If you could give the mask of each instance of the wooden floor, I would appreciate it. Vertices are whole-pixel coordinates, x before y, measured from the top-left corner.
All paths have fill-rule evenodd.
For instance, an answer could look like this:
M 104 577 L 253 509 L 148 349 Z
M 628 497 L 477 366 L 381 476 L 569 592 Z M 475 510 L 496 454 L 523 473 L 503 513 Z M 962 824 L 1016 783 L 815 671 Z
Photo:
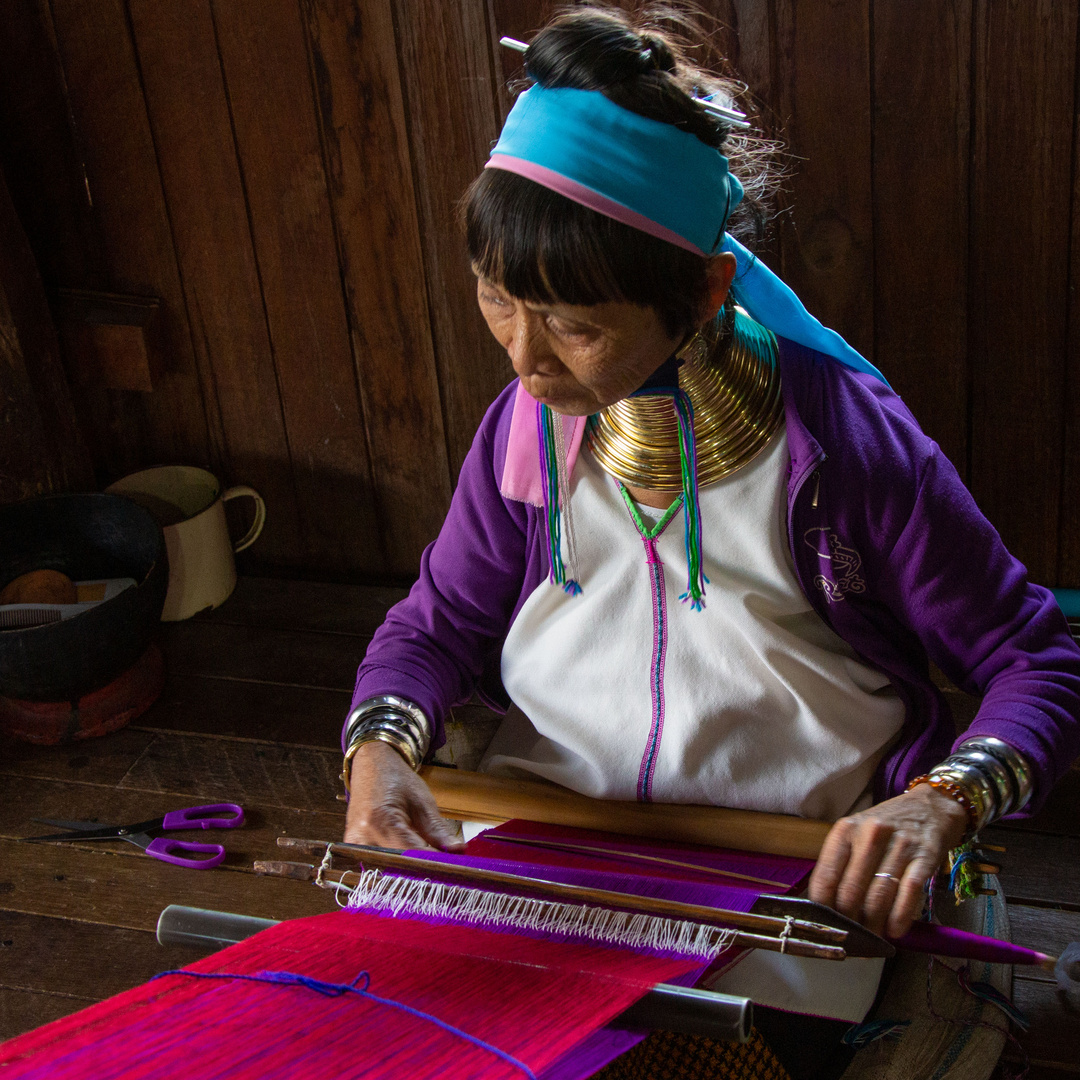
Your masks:
M 333 899 L 311 885 L 253 875 L 253 860 L 276 857 L 278 834 L 336 839 L 343 829 L 338 740 L 358 661 L 387 607 L 403 595 L 399 590 L 242 579 L 233 597 L 216 612 L 162 629 L 169 676 L 163 697 L 135 725 L 107 737 L 56 749 L 0 742 L 0 1038 L 7 1038 L 137 984 L 159 971 L 188 963 L 199 955 L 188 948 L 157 946 L 153 932 L 160 909 L 174 902 L 278 919 L 329 911 Z M 992 829 L 992 839 L 1007 846 L 1002 877 L 1016 941 L 1054 952 L 1080 937 L 1080 771 L 1073 769 L 1039 817 L 1028 824 Z M 212 836 L 223 840 L 229 855 L 219 871 L 191 871 L 156 862 L 128 844 L 25 845 L 16 841 L 41 831 L 32 818 L 98 819 L 111 823 L 136 822 L 189 804 L 232 800 L 246 807 L 248 825 Z M 1032 1024 L 1020 1041 L 1032 1065 L 1031 1080 L 1080 1076 L 1080 1013 L 1059 998 L 1050 975 L 1018 969 L 1013 996 Z M 478 707 L 458 711 L 449 758 L 460 753 L 471 732 L 483 739 L 493 728 L 493 716 Z M 975 703 L 952 691 L 957 716 L 971 716 Z

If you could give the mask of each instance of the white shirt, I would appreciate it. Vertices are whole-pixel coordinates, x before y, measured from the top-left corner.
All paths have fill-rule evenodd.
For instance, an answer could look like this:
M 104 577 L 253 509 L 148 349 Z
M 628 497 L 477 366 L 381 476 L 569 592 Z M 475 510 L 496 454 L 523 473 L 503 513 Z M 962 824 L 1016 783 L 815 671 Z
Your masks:
M 901 728 L 905 710 L 884 675 L 862 662 L 813 610 L 795 576 L 787 540 L 785 495 L 789 456 L 783 428 L 755 459 L 736 473 L 701 490 L 703 565 L 708 581 L 704 609 L 696 612 L 677 598 L 686 590 L 687 564 L 681 507 L 652 542 L 644 540 L 615 483 L 583 447 L 570 482 L 577 576 L 583 591 L 574 598 L 546 580 L 527 599 L 509 631 L 502 654 L 502 680 L 514 703 L 480 765 L 486 772 L 536 774 L 593 797 L 721 805 L 834 820 L 848 811 L 867 787 L 882 753 Z

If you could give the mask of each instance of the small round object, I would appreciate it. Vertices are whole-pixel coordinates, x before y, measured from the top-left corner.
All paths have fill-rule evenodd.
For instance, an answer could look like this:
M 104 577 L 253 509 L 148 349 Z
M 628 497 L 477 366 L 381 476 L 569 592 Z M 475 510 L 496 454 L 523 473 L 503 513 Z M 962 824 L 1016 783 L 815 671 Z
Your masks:
M 900 884 L 900 878 L 892 874 L 885 872 L 876 872 L 873 876 L 876 878 L 886 879 L 893 882 L 898 885 Z
M 40 569 L 20 575 L 8 583 L 0 593 L 0 605 L 19 604 L 73 604 L 77 602 L 77 591 L 72 579 L 59 571 L 51 569 Z

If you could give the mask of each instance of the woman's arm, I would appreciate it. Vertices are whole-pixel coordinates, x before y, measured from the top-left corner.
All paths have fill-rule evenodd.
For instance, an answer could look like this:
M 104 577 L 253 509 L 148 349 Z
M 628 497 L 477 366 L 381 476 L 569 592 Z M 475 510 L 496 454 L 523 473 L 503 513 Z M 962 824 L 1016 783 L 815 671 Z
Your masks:
M 524 585 L 529 508 L 502 498 L 496 478 L 501 467 L 500 436 L 507 425 L 515 387 L 510 387 L 492 406 L 480 427 L 463 467 L 448 515 L 437 539 L 423 554 L 420 576 L 407 598 L 391 609 L 372 641 L 359 668 L 352 709 L 368 700 L 385 696 L 403 699 L 420 711 L 430 727 L 430 746 L 435 749 L 444 741 L 443 719 L 452 705 L 470 698 L 487 662 L 497 662 L 499 647 Z M 396 750 L 384 742 L 365 743 L 356 749 L 350 765 L 350 797 L 346 840 L 401 847 L 417 845 L 418 840 L 442 847 L 450 843 L 449 827 L 441 820 L 425 785 Z M 357 731 L 347 724 L 343 740 Z
M 975 736 L 994 736 L 1019 753 L 1034 777 L 1034 790 L 1024 812 L 1037 808 L 1080 750 L 1080 654 L 1049 591 L 1028 583 L 1025 568 L 1010 555 L 946 459 L 935 446 L 926 463 L 910 517 L 888 556 L 889 572 L 876 591 L 902 623 L 916 632 L 931 658 L 959 687 L 984 696 L 975 721 L 956 743 Z M 835 906 L 877 930 L 899 937 L 921 911 L 924 882 L 968 830 L 968 812 L 957 800 L 923 783 L 912 790 L 838 822 L 827 839 L 811 882 L 811 897 Z

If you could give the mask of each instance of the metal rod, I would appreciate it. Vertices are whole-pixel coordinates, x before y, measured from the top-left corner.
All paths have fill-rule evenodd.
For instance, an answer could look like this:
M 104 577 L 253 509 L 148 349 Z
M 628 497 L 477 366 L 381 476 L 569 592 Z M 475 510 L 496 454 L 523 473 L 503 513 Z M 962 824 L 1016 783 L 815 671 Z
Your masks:
M 160 945 L 196 945 L 201 947 L 220 948 L 245 939 L 264 929 L 277 925 L 277 921 L 249 916 L 178 905 L 170 905 L 162 910 L 157 923 L 157 939 Z
M 659 983 L 637 1003 L 611 1021 L 610 1026 L 621 1029 L 660 1029 L 686 1034 L 701 1035 L 718 1040 L 747 1042 L 753 1025 L 753 1004 L 751 999 Z M 162 944 L 177 944 L 215 948 L 237 943 L 265 928 L 278 925 L 278 921 L 170 904 L 160 914 L 157 926 L 158 941 Z

